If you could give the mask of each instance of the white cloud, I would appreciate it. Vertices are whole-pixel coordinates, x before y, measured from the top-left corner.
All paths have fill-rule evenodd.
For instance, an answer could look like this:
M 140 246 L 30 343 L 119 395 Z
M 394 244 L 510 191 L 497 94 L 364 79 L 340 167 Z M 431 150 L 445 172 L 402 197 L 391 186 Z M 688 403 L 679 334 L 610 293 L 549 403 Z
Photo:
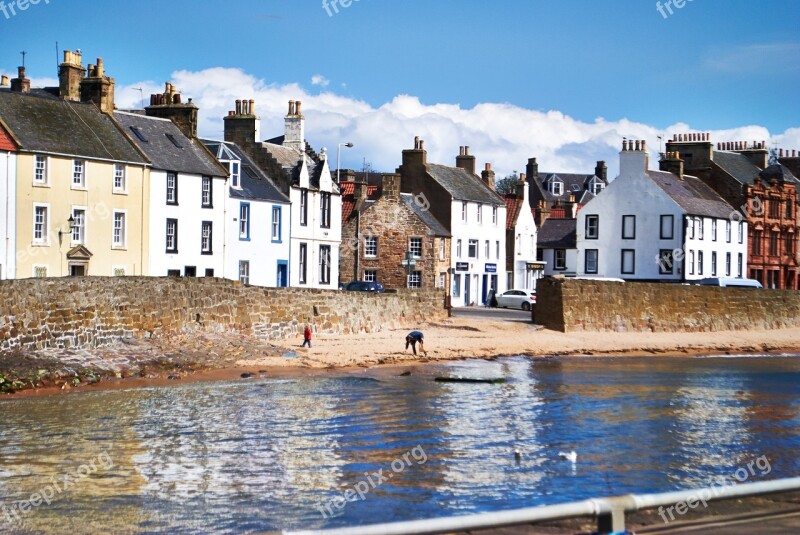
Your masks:
M 756 75 L 761 76 L 765 74 L 795 72 L 800 70 L 800 43 L 780 43 L 750 44 L 714 50 L 705 60 L 706 66 L 712 70 L 722 73 Z
M 666 141 L 675 133 L 694 131 L 703 125 L 674 124 L 662 130 L 653 126 L 624 119 L 614 121 L 598 118 L 591 122 L 579 121 L 558 111 L 536 111 L 505 103 L 483 103 L 471 108 L 463 108 L 456 104 L 423 104 L 416 96 L 400 95 L 378 107 L 359 100 L 326 91 L 311 95 L 298 84 L 276 85 L 256 78 L 240 69 L 211 68 L 199 72 L 181 71 L 173 73 L 173 82 L 186 99 L 191 97 L 200 108 L 200 132 L 204 137 L 223 138 L 223 118 L 234 106 L 237 99 L 255 99 L 257 113 L 261 118 L 261 133 L 263 140 L 283 134 L 283 120 L 289 100 L 301 100 L 306 121 L 306 136 L 317 151 L 326 146 L 333 156 L 338 143 L 352 142 L 356 147 L 342 152 L 342 166 L 359 167 L 363 157 L 378 171 L 393 171 L 401 164 L 402 150 L 412 148 L 415 135 L 425 140 L 429 161 L 453 165 L 460 146 L 469 145 L 482 170 L 484 162 L 491 162 L 499 178 L 515 170 L 523 171 L 529 157 L 537 157 L 541 171 L 592 172 L 597 160 L 607 160 L 610 176 L 615 176 L 622 139 L 646 139 L 650 148 L 652 165 L 656 165 L 660 135 Z M 783 133 L 771 133 L 764 127 L 753 125 L 711 132 L 713 141 L 762 140 L 786 148 L 800 148 L 800 128 L 792 128 Z M 119 108 L 139 106 L 139 87 L 144 88 L 146 104 L 151 93 L 164 91 L 163 85 L 144 81 L 115 90 Z
M 322 75 L 318 74 L 316 74 L 312 76 L 311 81 L 312 85 L 317 86 L 326 87 L 328 86 L 330 82 L 327 78 Z

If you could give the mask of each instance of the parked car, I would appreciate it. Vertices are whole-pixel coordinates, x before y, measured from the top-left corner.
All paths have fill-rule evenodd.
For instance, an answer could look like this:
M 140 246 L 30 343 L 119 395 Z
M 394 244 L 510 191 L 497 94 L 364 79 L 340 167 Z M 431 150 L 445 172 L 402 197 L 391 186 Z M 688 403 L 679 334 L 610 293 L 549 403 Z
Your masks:
M 703 279 L 698 282 L 699 285 L 726 287 L 738 287 L 759 288 L 763 288 L 762 284 L 758 281 L 753 279 L 726 277 L 711 277 Z
M 377 293 L 384 293 L 384 288 L 382 284 L 377 282 L 353 281 L 348 284 L 345 288 L 346 291 L 359 291 Z
M 530 290 L 512 289 L 496 296 L 498 307 L 507 308 L 519 308 L 527 311 L 531 309 L 532 304 L 536 304 L 536 293 Z

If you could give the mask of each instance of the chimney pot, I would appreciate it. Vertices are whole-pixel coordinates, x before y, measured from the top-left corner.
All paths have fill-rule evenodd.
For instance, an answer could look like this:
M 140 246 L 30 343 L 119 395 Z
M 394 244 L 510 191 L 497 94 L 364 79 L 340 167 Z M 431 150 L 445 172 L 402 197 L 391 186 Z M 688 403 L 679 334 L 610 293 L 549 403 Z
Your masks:
M 465 146 L 464 148 L 465 152 L 465 156 L 469 156 L 470 154 L 470 148 L 469 146 Z
M 419 144 L 420 140 L 419 136 L 415 136 L 414 141 L 414 148 L 415 150 L 419 150 Z
M 255 100 L 251 99 L 249 102 L 249 110 L 250 114 L 254 115 L 255 113 Z
M 520 173 L 519 175 L 519 179 L 521 182 L 525 182 L 526 181 L 526 177 L 525 173 Z
M 491 163 L 487 162 L 485 165 L 485 170 L 487 171 L 491 171 Z
M 7 75 L 2 75 L 2 77 L 0 77 L 0 87 L 7 87 L 10 85 L 10 81 Z
M 419 148 L 420 150 L 424 150 L 424 140 L 420 140 L 419 144 Z
M 296 109 L 295 111 L 298 116 L 302 115 L 301 110 L 302 102 L 300 101 L 296 101 Z
M 294 100 L 290 100 L 289 103 L 289 108 L 288 115 L 291 116 L 295 114 L 295 105 Z

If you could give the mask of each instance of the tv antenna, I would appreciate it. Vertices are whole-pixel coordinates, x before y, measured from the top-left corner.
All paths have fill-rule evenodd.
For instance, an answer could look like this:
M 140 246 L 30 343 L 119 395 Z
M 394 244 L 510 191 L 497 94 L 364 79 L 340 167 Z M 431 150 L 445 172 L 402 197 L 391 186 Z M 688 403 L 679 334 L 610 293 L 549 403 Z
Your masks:
M 25 61 L 27 53 L 26 51 L 22 51 L 21 53 L 22 57 L 22 66 L 25 67 Z
M 131 88 L 134 90 L 138 90 L 140 93 L 140 100 L 142 109 L 144 109 L 144 105 L 143 88 L 139 87 L 140 88 Z

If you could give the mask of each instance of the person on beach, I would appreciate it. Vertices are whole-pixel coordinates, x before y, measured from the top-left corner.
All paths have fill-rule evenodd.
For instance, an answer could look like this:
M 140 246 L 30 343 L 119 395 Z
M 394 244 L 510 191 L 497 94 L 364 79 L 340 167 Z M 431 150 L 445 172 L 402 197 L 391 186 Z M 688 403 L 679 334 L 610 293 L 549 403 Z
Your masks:
M 418 331 L 411 331 L 406 337 L 406 343 L 405 350 L 407 350 L 410 344 L 414 355 L 417 355 L 416 344 L 419 342 L 420 350 L 425 356 L 427 353 L 424 349 L 424 336 L 422 332 Z
M 301 347 L 305 347 L 307 343 L 309 348 L 311 348 L 312 332 L 310 325 L 306 325 L 304 331 L 304 341 Z

